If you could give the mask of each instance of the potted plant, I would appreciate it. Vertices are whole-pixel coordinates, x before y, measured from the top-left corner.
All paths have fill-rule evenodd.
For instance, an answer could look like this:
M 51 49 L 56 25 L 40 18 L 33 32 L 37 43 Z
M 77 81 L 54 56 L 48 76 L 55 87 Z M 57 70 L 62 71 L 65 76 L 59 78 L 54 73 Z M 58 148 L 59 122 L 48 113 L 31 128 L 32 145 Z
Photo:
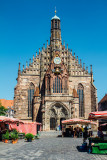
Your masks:
M 9 132 L 7 130 L 5 134 L 3 134 L 2 138 L 3 136 L 4 142 L 4 143 L 8 143 L 9 137 Z
M 34 135 L 30 133 L 28 133 L 25 135 L 25 139 L 26 138 L 28 142 L 32 142 L 32 140 L 34 137 Z
M 12 144 L 13 144 L 17 143 L 18 139 L 18 134 L 16 134 L 13 132 L 11 132 L 11 134 Z

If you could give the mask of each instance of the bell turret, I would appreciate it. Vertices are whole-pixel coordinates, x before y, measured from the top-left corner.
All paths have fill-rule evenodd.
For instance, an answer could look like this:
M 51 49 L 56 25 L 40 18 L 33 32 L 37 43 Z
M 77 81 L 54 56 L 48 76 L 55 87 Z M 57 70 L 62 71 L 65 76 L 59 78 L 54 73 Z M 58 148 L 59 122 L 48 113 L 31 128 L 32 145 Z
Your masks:
M 51 32 L 50 43 L 52 51 L 59 50 L 61 49 L 61 33 L 60 22 L 60 18 L 56 16 L 56 9 L 55 11 L 55 15 L 51 20 Z

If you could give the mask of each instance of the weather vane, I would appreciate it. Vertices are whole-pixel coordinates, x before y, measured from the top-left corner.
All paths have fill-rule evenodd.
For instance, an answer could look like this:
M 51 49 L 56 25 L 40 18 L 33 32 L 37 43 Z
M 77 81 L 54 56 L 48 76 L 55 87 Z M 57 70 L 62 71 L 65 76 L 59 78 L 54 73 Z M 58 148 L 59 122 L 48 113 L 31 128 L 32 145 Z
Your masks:
M 57 10 L 56 12 L 56 6 L 55 9 L 55 16 L 56 14 Z

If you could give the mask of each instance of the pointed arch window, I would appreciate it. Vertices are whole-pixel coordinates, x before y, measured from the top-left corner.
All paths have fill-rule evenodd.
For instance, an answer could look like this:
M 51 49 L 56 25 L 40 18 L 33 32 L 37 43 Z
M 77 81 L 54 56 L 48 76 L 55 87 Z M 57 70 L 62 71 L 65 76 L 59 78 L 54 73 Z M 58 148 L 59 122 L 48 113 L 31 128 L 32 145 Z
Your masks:
M 79 84 L 78 86 L 77 93 L 79 96 L 79 117 L 84 117 L 84 89 L 82 84 Z
M 65 80 L 64 84 L 65 82 L 64 89 L 64 93 L 67 93 L 67 79 L 65 79 Z
M 50 91 L 50 77 L 48 77 L 47 80 L 47 92 L 49 95 Z
M 53 82 L 53 93 L 62 93 L 62 80 L 57 76 L 56 76 Z
M 35 88 L 33 83 L 31 83 L 28 90 L 28 117 L 32 117 L 32 115 L 33 103 L 34 89 Z

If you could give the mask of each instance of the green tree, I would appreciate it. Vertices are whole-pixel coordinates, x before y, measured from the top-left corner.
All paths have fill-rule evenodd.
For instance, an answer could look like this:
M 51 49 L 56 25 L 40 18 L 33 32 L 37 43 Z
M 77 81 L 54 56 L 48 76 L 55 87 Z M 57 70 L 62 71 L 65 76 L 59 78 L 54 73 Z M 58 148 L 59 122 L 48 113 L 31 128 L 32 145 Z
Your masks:
M 0 102 L 0 116 L 5 116 L 8 109 L 7 109 L 3 106 L 2 105 Z

